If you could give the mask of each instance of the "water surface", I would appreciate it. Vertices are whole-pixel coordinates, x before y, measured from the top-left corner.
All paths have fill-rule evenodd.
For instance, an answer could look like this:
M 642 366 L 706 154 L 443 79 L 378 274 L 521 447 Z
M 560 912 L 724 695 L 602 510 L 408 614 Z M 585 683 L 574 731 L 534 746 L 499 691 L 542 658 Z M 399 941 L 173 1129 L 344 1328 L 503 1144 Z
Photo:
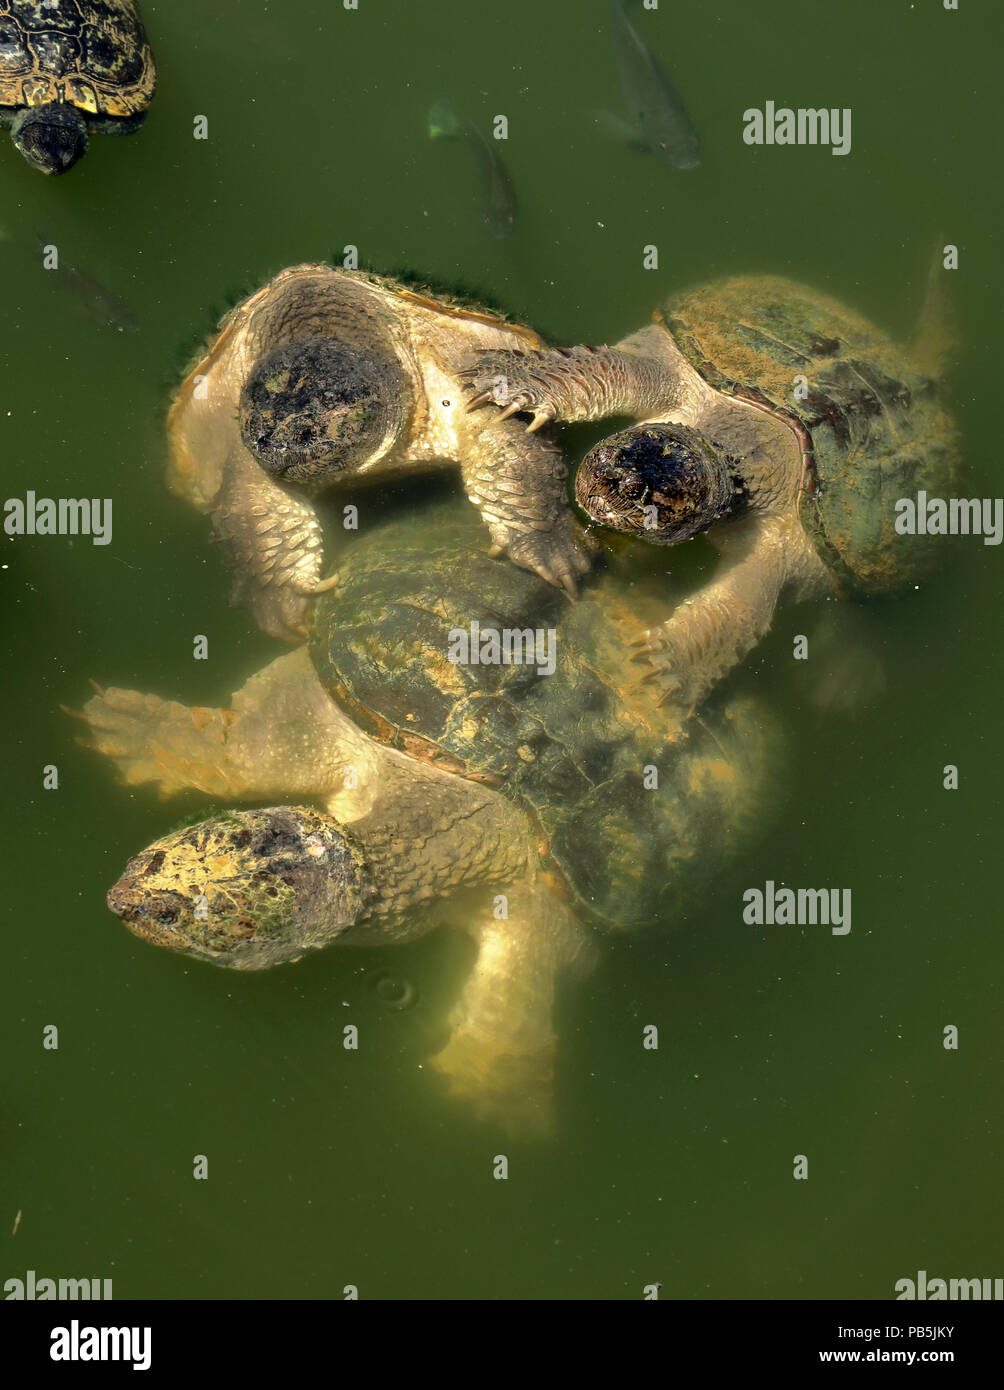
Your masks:
M 667 1298 L 889 1296 L 904 1275 L 999 1276 L 1001 549 L 961 541 L 942 574 L 866 615 L 889 680 L 882 697 L 851 716 L 821 716 L 811 704 L 812 664 L 791 662 L 793 636 L 813 631 L 819 609 L 787 609 L 738 679 L 781 711 L 789 736 L 749 852 L 708 881 L 694 914 L 608 948 L 592 980 L 560 998 L 559 1138 L 549 1149 L 510 1143 L 448 1103 L 422 1068 L 472 956 L 464 939 L 445 935 L 366 956 L 333 952 L 257 977 L 239 978 L 156 952 L 129 936 L 103 906 L 127 857 L 202 803 L 119 787 L 58 708 L 85 700 L 89 677 L 202 704 L 220 702 L 277 651 L 228 600 L 205 520 L 164 492 L 163 413 L 187 352 L 230 301 L 286 265 L 358 246 L 361 264 L 473 283 L 559 341 L 610 341 L 645 321 L 664 292 L 725 272 L 783 273 L 825 289 L 903 337 L 912 329 L 933 245 L 957 243 L 962 261 L 953 279 L 962 332 L 954 388 L 973 497 L 1001 492 L 997 429 L 1002 245 L 996 98 L 1002 15 L 989 7 L 848 0 L 824 25 L 803 2 L 664 4 L 645 21 L 703 136 L 703 165 L 683 174 L 605 140 L 590 118 L 618 94 L 601 0 L 362 3 L 355 13 L 323 0 L 145 3 L 161 84 L 146 129 L 128 140 L 100 139 L 69 177 L 47 182 L 0 146 L 3 229 L 31 243 L 35 227 L 134 309 L 141 331 L 119 334 L 1 243 L 3 494 L 113 497 L 114 543 L 67 538 L 5 539 L 4 971 L 0 972 L 0 1240 L 3 1274 L 113 1277 L 116 1297 L 336 1297 L 350 1283 L 365 1297 L 636 1297 L 653 1281 Z M 503 242 L 488 236 L 470 166 L 425 137 L 425 114 L 447 97 L 482 123 L 509 115 L 507 160 L 521 203 L 518 235 Z M 853 932 L 743 927 L 739 895 L 767 879 L 853 888 Z M 766 103 L 853 108 L 853 151 L 745 147 L 741 112 Z M 716 561 L 700 541 L 666 557 L 667 598 L 703 581 Z M 372 979 L 382 969 L 413 983 L 420 1001 L 405 1012 L 386 1008 Z M 351 1018 L 373 1041 L 357 1055 L 342 1051 L 341 1024 Z M 640 1026 L 656 1022 L 663 1038 L 657 1054 L 640 1050 Z M 510 1181 L 492 1181 L 492 1155 L 510 1154 Z M 191 660 L 193 633 L 209 635 L 210 661 Z M 195 1153 L 209 1155 L 210 1181 L 192 1181 Z M 809 1181 L 792 1181 L 793 1155 L 809 1156 Z M 42 1050 L 44 1025 L 59 1025 L 59 1051 Z M 643 270 L 643 245 L 659 246 L 660 270 Z M 42 766 L 55 763 L 60 789 L 42 791 Z M 959 791 L 941 788 L 947 763 L 960 767 Z M 945 1025 L 959 1026 L 959 1051 L 942 1049 Z M 210 140 L 192 139 L 195 116 L 208 116 Z

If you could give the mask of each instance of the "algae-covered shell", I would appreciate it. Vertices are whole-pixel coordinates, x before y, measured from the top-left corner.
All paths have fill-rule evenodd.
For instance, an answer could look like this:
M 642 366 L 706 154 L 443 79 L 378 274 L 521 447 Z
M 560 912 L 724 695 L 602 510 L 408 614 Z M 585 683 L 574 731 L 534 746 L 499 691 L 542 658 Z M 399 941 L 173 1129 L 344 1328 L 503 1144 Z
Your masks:
M 909 582 L 929 568 L 935 547 L 927 536 L 905 536 L 895 532 L 896 501 L 924 490 L 935 496 L 951 495 L 958 466 L 958 446 L 951 422 L 941 406 L 937 384 L 912 361 L 909 353 L 851 310 L 817 291 L 782 278 L 742 276 L 711 284 L 672 298 L 657 312 L 686 358 L 715 389 L 784 415 L 802 445 L 805 467 L 798 500 L 802 521 L 822 557 L 845 586 L 871 592 L 889 591 Z
M 48 7 L 39 0 L 0 0 L 0 119 L 8 119 L 19 110 L 56 103 L 67 103 L 93 119 L 135 119 L 147 108 L 155 90 L 155 67 L 140 15 L 131 0 L 63 0 Z
M 556 885 L 607 927 L 633 927 L 648 921 L 667 884 L 676 886 L 678 862 L 721 851 L 721 828 L 732 824 L 747 792 L 748 747 L 729 737 L 728 719 L 709 713 L 677 744 L 680 724 L 625 654 L 640 618 L 656 617 L 664 603 L 657 581 L 648 593 L 609 574 L 573 606 L 537 576 L 479 553 L 480 533 L 475 514 L 464 504 L 448 504 L 415 518 L 391 522 L 353 543 L 340 570 L 337 585 L 316 602 L 311 638 L 312 657 L 328 692 L 369 735 L 446 771 L 496 788 L 524 808 Z M 513 650 L 532 651 L 532 663 L 471 662 L 472 649 L 490 656 L 494 633 Z

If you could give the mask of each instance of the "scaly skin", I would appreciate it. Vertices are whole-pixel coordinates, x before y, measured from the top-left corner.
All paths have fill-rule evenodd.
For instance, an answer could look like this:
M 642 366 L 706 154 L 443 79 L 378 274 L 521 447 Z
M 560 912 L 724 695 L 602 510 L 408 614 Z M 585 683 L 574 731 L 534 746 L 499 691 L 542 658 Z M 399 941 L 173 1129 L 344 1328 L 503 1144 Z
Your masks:
M 230 709 L 193 709 L 138 692 L 110 689 L 93 696 L 84 709 L 93 748 L 111 758 L 126 783 L 154 783 L 165 797 L 188 787 L 238 799 L 315 797 L 324 800 L 324 812 L 293 805 L 229 813 L 164 836 L 133 859 L 109 895 L 109 904 L 136 935 L 161 946 L 239 969 L 266 968 L 337 940 L 343 944 L 371 945 L 415 939 L 447 920 L 472 934 L 479 958 L 452 1014 L 450 1040 L 432 1062 L 454 1093 L 522 1137 L 546 1135 L 551 1129 L 554 1037 L 550 1018 L 557 971 L 592 959 L 587 934 L 540 875 L 536 838 L 522 812 L 504 796 L 475 783 L 424 765 L 369 739 L 328 699 L 303 648 L 273 661 L 234 696 Z M 497 920 L 492 906 L 500 893 L 510 904 L 508 919 Z
M 645 416 L 682 407 L 687 399 L 687 375 L 674 370 L 675 364 L 665 356 L 662 332 L 647 327 L 613 347 L 581 346 L 544 351 L 497 349 L 480 352 L 477 365 L 461 374 L 472 395 L 467 407 L 470 411 L 490 402 L 503 408 L 502 419 L 519 412 L 533 412 L 530 432 L 553 419 L 564 422 L 596 420 L 618 415 Z
M 795 505 L 801 476 L 800 452 L 789 428 L 765 412 L 714 390 L 680 353 L 664 326 L 654 325 L 633 334 L 614 347 L 578 347 L 547 352 L 486 351 L 465 375 L 471 411 L 489 403 L 503 407 L 502 418 L 533 412 L 529 431 L 548 421 L 574 422 L 620 415 L 634 418 L 639 425 L 670 421 L 699 431 L 739 464 L 749 513 L 729 548 L 736 558 L 714 581 L 678 607 L 667 621 L 642 633 L 635 645 L 667 699 L 677 702 L 685 716 L 753 649 L 770 627 L 776 606 L 785 589 L 802 598 L 834 592 L 833 579 L 799 522 Z
M 588 549 L 567 503 L 564 470 L 551 447 L 508 425 L 497 431 L 467 415 L 459 374 L 479 350 L 540 342 L 531 332 L 480 315 L 449 310 L 370 275 L 305 264 L 285 271 L 228 315 L 213 346 L 180 386 L 169 417 L 171 489 L 213 515 L 216 533 L 234 577 L 234 600 L 251 606 L 262 629 L 284 640 L 302 639 L 310 598 L 322 589 L 323 538 L 313 505 L 318 495 L 348 477 L 421 472 L 453 460 L 460 465 L 467 491 L 484 515 L 495 550 L 574 595 L 576 579 L 589 569 Z M 326 416 L 321 407 L 285 422 L 250 404 L 244 393 L 255 372 L 279 349 L 302 350 L 305 343 L 338 343 L 363 361 L 381 408 L 372 412 L 356 446 L 328 463 L 301 467 L 295 460 L 298 422 L 323 449 L 328 419 L 343 430 L 352 417 L 344 411 Z M 291 461 L 286 474 L 269 475 L 248 445 L 247 437 L 268 439 L 268 455 Z M 287 380 L 278 372 L 279 405 Z
M 642 633 L 635 643 L 637 659 L 646 660 L 666 699 L 674 701 L 690 714 L 698 708 L 716 684 L 753 650 L 769 630 L 780 596 L 787 587 L 798 600 L 822 596 L 832 591 L 832 579 L 794 516 L 770 516 L 762 520 L 740 523 L 722 547 L 730 561 L 699 593 L 680 604 L 665 622 Z

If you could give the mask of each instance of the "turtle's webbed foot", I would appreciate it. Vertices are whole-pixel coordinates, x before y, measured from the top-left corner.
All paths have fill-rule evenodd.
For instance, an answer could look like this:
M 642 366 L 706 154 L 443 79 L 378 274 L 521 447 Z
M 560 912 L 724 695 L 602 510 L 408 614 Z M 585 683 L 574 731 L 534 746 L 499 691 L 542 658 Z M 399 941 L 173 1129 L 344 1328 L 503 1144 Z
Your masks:
M 632 660 L 645 663 L 649 668 L 643 679 L 655 683 L 661 693 L 660 703 L 673 702 L 685 716 L 691 715 L 709 691 L 713 683 L 701 671 L 701 653 L 692 649 L 688 650 L 688 644 L 677 639 L 663 625 L 647 630 L 633 642 Z
M 574 599 L 577 579 L 590 571 L 594 547 L 569 507 L 567 491 L 567 469 L 560 451 L 539 437 L 528 439 L 514 422 L 503 422 L 499 428 L 472 422 L 465 431 L 461 460 L 465 487 L 470 500 L 478 507 L 493 542 L 493 555 L 506 554 L 514 564 L 536 574 Z
M 553 586 L 563 589 L 570 598 L 576 598 L 576 580 L 588 573 L 592 563 L 590 542 L 573 517 L 569 516 L 557 519 L 548 531 L 531 530 L 523 531 L 507 530 L 505 539 L 499 541 L 493 533 L 494 544 L 492 552 L 495 556 L 504 552 L 514 564 L 538 575 Z
M 229 710 L 190 707 L 131 690 L 95 687 L 99 692 L 88 701 L 79 716 L 89 725 L 89 738 L 80 741 L 86 746 L 109 757 L 115 763 L 122 780 L 128 784 L 157 783 L 162 797 L 193 787 L 215 796 L 230 795 L 236 790 L 224 767 L 224 747 L 228 728 L 236 716 Z
M 267 588 L 255 588 L 235 580 L 232 593 L 232 602 L 237 605 L 250 607 L 259 628 L 268 635 L 284 642 L 299 643 L 306 638 L 312 599 L 292 585 L 271 585 Z
M 481 1120 L 498 1125 L 511 1137 L 527 1140 L 545 1140 L 553 1137 L 555 1126 L 554 1103 L 554 1079 L 555 1047 L 552 1043 L 533 1053 L 501 1055 L 474 1031 L 457 1033 L 443 1050 L 431 1058 L 429 1065 L 446 1079 L 450 1096 L 471 1107 Z

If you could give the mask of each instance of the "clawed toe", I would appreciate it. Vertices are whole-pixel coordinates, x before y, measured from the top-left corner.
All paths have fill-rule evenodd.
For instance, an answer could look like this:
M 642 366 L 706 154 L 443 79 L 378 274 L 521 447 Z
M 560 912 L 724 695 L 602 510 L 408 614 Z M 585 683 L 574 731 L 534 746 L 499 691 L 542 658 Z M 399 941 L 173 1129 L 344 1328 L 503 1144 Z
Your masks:
M 527 427 L 527 433 L 533 433 L 552 421 L 555 417 L 554 412 L 548 409 L 540 408 L 535 411 L 533 419 Z
M 642 683 L 656 686 L 660 694 L 659 702 L 660 706 L 670 699 L 685 700 L 687 680 L 680 674 L 677 662 L 669 653 L 661 651 L 658 645 L 646 645 L 628 659 L 646 664 L 649 668 L 641 678 Z

